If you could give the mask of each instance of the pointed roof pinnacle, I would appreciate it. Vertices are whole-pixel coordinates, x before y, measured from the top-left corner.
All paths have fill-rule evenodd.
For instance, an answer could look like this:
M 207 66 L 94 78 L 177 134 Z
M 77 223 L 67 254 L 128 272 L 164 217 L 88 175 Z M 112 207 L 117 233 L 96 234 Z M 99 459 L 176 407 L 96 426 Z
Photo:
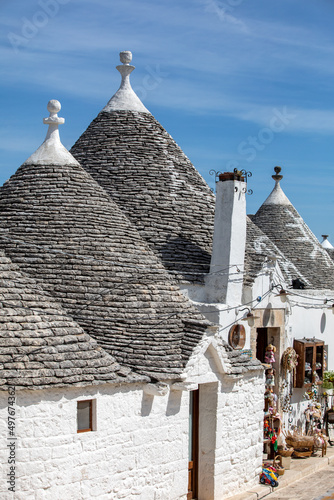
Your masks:
M 264 202 L 263 205 L 275 204 L 280 205 L 292 205 L 291 203 L 283 191 L 280 186 L 280 181 L 282 180 L 283 176 L 284 175 L 280 175 L 281 169 L 281 167 L 277 166 L 274 168 L 275 174 L 271 176 L 275 181 L 275 186 L 273 190 L 268 197 Z
M 281 167 L 277 166 L 274 167 L 275 175 L 272 175 L 272 178 L 277 182 L 279 182 L 281 179 L 282 181 L 283 175 L 279 175 L 281 171 Z
M 50 113 L 49 117 L 43 119 L 43 124 L 56 125 L 64 124 L 66 119 L 58 117 L 57 113 L 61 110 L 61 105 L 59 101 L 53 99 L 49 101 L 47 105 L 47 109 Z
M 320 235 L 323 237 L 323 241 L 321 243 L 322 247 L 326 249 L 333 249 L 333 247 L 329 241 L 328 240 L 328 236 L 330 235 Z
M 129 51 L 122 51 L 120 54 L 120 60 L 123 64 L 116 67 L 117 70 L 121 73 L 122 79 L 121 84 L 118 90 L 103 109 L 106 112 L 111 112 L 119 110 L 137 111 L 151 114 L 150 113 L 133 90 L 130 81 L 130 74 L 136 68 L 130 64 L 132 57 L 132 53 Z
M 49 125 L 47 134 L 45 139 L 41 146 L 23 163 L 26 165 L 79 165 L 79 164 L 67 149 L 62 144 L 60 140 L 58 127 L 65 122 L 65 118 L 58 117 L 57 113 L 61 110 L 61 105 L 59 101 L 55 100 L 50 100 L 48 103 L 47 108 L 50 114 L 49 117 L 43 119 L 43 123 Z

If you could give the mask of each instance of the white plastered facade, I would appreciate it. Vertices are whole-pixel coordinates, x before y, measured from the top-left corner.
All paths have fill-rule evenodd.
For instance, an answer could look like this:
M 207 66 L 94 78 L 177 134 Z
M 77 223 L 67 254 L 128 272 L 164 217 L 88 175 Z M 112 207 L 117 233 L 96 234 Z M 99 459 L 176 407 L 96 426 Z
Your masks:
M 224 372 L 229 369 L 229 363 L 223 348 L 214 336 L 209 336 L 201 342 L 188 364 L 182 382 L 169 385 L 163 396 L 153 396 L 145 391 L 146 384 L 133 384 L 117 386 L 107 385 L 40 390 L 22 390 L 16 392 L 16 495 L 9 491 L 7 481 L 9 448 L 2 447 L 0 460 L 3 465 L 0 492 L 1 499 L 82 499 L 95 497 L 100 499 L 185 500 L 188 486 L 189 397 L 191 390 L 199 389 L 199 499 L 204 500 L 225 498 L 255 484 L 261 467 L 262 449 L 262 430 L 259 425 L 262 409 L 263 375 L 261 370 L 236 378 Z M 77 401 L 89 399 L 94 401 L 93 432 L 77 433 Z M 6 443 L 8 438 L 7 417 L 7 393 L 2 392 L 0 402 L 1 442 Z

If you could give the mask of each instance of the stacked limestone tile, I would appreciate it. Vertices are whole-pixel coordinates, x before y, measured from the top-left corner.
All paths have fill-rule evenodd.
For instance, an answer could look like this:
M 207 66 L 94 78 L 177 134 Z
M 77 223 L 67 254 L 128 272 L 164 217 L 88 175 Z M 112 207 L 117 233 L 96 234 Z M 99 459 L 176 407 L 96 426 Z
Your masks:
M 26 276 L 0 251 L 0 389 L 4 390 L 10 386 L 14 386 L 18 389 L 27 388 L 42 388 L 53 386 L 96 384 L 105 382 L 114 383 L 145 380 L 145 377 L 139 376 L 117 363 L 113 357 L 108 354 L 75 322 L 62 309 L 52 298 L 46 295 L 33 279 Z
M 2 248 L 11 259 L 30 276 L 34 278 L 44 291 L 49 293 L 78 324 L 121 364 L 154 378 L 176 378 L 181 372 L 194 347 L 202 337 L 209 324 L 180 292 L 163 267 L 136 230 L 107 194 L 62 146 L 59 139 L 58 126 L 61 122 L 56 112 L 61 108 L 56 100 L 49 105 L 50 117 L 43 121 L 49 125 L 49 131 L 45 142 L 18 170 L 0 190 L 0 239 Z
M 129 65 L 132 54 L 126 51 L 121 53 L 122 65 L 116 66 L 122 75 L 122 82 L 120 88 L 72 147 L 71 152 L 80 163 L 105 190 L 134 224 L 143 238 L 160 259 L 167 270 L 181 283 L 203 283 L 210 266 L 215 205 L 215 198 L 209 187 L 173 139 L 145 107 L 134 93 L 129 82 L 129 76 L 135 67 Z M 251 285 L 263 265 L 264 260 L 276 253 L 280 253 L 275 245 L 247 218 L 246 272 L 244 276 L 245 285 Z M 289 279 L 293 265 L 282 256 Z
M 294 264 L 293 265 L 266 234 L 247 217 L 247 231 L 245 257 L 245 267 L 244 284 L 250 287 L 261 271 L 265 261 L 272 260 L 272 262 L 278 259 L 283 276 L 288 283 L 291 283 L 293 278 L 300 277 L 300 273 Z
M 334 289 L 334 266 L 333 261 L 306 224 L 281 189 L 280 182 L 283 176 L 280 173 L 280 167 L 275 167 L 276 174 L 272 176 L 276 183 L 272 192 L 252 218 L 252 220 L 271 240 L 294 266 L 298 269 L 298 273 L 293 277 L 301 279 L 307 288 L 320 289 Z
M 161 258 L 164 265 L 181 281 L 202 282 L 204 274 L 209 271 L 214 215 L 215 199 L 211 190 L 183 152 L 168 133 L 142 104 L 131 88 L 128 78 L 134 67 L 129 65 L 132 53 L 122 52 L 121 59 L 124 63 L 116 68 L 123 74 L 121 87 L 78 140 L 70 151 L 80 163 L 109 194 L 131 221 L 156 254 Z

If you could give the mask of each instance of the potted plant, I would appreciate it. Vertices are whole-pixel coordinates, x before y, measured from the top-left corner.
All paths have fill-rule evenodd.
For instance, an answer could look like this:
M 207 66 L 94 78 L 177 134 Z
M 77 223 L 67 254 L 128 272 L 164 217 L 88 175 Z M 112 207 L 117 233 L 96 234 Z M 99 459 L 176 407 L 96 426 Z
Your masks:
M 334 391 L 334 371 L 332 370 L 330 371 L 325 371 L 324 374 L 322 388 L 328 395 L 333 395 Z

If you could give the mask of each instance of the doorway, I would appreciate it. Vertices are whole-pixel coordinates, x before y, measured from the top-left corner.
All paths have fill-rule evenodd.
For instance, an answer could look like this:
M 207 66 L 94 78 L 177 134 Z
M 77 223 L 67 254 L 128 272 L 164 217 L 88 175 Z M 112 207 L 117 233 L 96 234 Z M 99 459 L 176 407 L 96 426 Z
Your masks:
M 198 492 L 198 471 L 199 427 L 199 390 L 190 391 L 189 412 L 189 451 L 188 474 L 188 487 L 187 500 L 192 500 L 197 498 Z
M 256 353 L 256 358 L 262 363 L 264 363 L 265 354 L 266 348 L 268 345 L 268 329 L 266 328 L 257 328 L 257 332 Z

